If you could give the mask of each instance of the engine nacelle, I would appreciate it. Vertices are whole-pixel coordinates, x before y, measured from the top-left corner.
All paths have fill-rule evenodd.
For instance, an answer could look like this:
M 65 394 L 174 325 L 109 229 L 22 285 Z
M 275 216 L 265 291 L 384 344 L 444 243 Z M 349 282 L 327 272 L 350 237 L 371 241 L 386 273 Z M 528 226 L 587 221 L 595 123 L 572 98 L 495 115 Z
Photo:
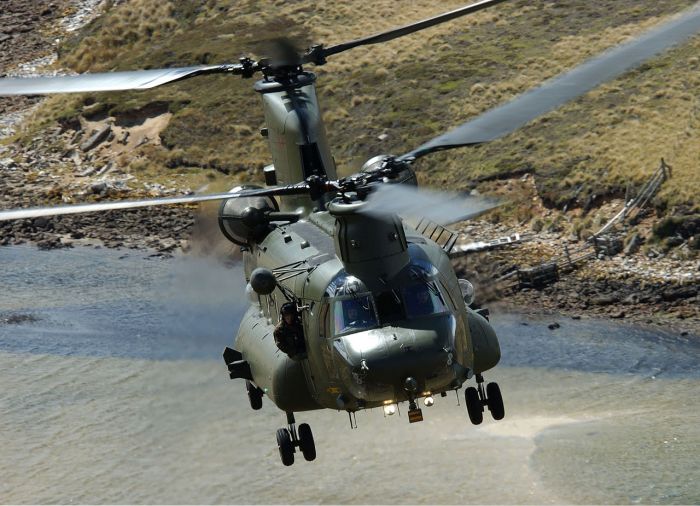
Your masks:
M 220 228 L 225 237 L 235 244 L 242 246 L 248 246 L 253 242 L 260 242 L 266 237 L 270 230 L 269 213 L 279 211 L 278 201 L 269 196 L 252 196 L 223 200 L 220 206 L 218 218 Z M 245 185 L 233 188 L 230 193 L 234 194 L 244 190 L 257 189 L 261 187 L 250 185 Z

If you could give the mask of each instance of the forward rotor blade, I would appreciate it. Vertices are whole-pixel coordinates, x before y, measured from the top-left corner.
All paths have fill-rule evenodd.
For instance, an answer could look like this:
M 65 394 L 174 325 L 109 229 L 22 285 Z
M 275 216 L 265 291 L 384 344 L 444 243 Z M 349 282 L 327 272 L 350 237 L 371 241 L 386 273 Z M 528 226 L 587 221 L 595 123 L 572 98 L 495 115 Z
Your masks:
M 187 204 L 210 201 L 223 200 L 231 198 L 300 194 L 308 192 L 308 186 L 304 184 L 284 187 L 277 187 L 254 190 L 245 190 L 233 193 L 229 192 L 203 195 L 195 195 L 137 200 L 132 200 L 50 207 L 41 207 L 0 211 L 0 221 L 62 215 L 88 213 L 115 210 L 121 210 L 178 204 Z
M 395 214 L 425 218 L 439 225 L 446 225 L 470 219 L 498 206 L 498 202 L 489 199 L 460 194 L 435 191 L 403 184 L 381 184 L 376 186 L 366 199 L 366 203 L 360 208 L 362 212 L 378 216 L 389 214 Z
M 570 71 L 560 75 L 502 105 L 490 110 L 473 120 L 467 122 L 447 133 L 433 139 L 399 158 L 417 158 L 436 151 L 458 147 L 479 144 L 497 139 L 516 130 L 530 121 L 589 91 L 599 85 L 615 78 L 661 52 L 683 41 L 700 31 L 700 3 L 671 21 L 649 31 L 630 42 L 622 44 L 591 59 Z
M 427 19 L 398 28 L 379 33 L 374 35 L 322 49 L 320 55 L 312 53 L 305 58 L 305 63 L 312 61 L 319 63 L 315 57 L 320 56 L 321 63 L 325 58 L 359 46 L 375 44 L 385 42 L 425 29 L 492 6 L 503 2 L 507 0 L 483 0 L 473 4 Z
M 23 95 L 38 95 L 54 93 L 67 93 L 113 91 L 153 88 L 165 84 L 201 75 L 208 74 L 236 72 L 242 66 L 238 64 L 225 64 L 221 65 L 198 66 L 164 69 L 129 71 L 74 75 L 76 76 L 55 76 L 20 78 L 0 78 L 0 96 Z

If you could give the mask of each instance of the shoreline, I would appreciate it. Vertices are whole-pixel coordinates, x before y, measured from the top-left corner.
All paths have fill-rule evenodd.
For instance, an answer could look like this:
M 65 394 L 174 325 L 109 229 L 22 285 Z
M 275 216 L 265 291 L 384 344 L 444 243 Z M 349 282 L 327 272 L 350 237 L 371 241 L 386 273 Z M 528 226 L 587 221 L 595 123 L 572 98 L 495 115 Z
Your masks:
M 556 331 L 563 320 L 593 319 L 637 326 L 683 337 L 700 337 L 700 315 L 696 305 L 697 296 L 667 300 L 639 300 L 634 303 L 606 295 L 606 291 L 600 287 L 589 288 L 597 293 L 599 304 L 582 303 L 578 305 L 570 303 L 561 295 L 575 291 L 580 292 L 583 284 L 572 275 L 542 290 L 527 289 L 514 291 L 510 293 L 494 293 L 485 288 L 483 279 L 472 280 L 476 288 L 477 299 L 474 306 L 487 308 L 495 314 L 504 313 L 550 319 L 550 330 Z M 223 248 L 221 243 L 202 247 L 201 240 L 190 244 L 191 238 L 183 240 L 184 248 L 172 242 L 169 248 L 130 244 L 114 246 L 99 239 L 84 238 L 72 240 L 59 248 L 73 248 L 105 249 L 143 254 L 156 258 L 167 259 L 189 254 L 207 256 L 216 256 L 220 261 L 229 260 L 235 255 L 233 247 Z M 12 244 L 9 246 L 24 246 L 50 250 L 55 248 L 52 241 L 36 243 L 30 240 Z M 459 277 L 464 272 L 459 262 L 455 260 L 455 271 Z M 654 286 L 647 286 L 646 292 L 654 292 Z M 635 288 L 626 287 L 629 291 Z
M 530 317 L 543 320 L 549 320 L 548 327 L 553 332 L 559 331 L 564 323 L 568 321 L 582 321 L 586 320 L 603 322 L 664 333 L 671 336 L 692 339 L 700 339 L 700 322 L 693 322 L 689 324 L 687 320 L 681 320 L 682 323 L 672 318 L 660 318 L 648 317 L 638 314 L 632 314 L 624 319 L 612 319 L 603 313 L 568 310 L 570 309 L 552 310 L 545 309 L 537 310 L 529 306 L 524 306 L 511 301 L 499 301 L 485 306 L 492 308 L 496 318 L 501 314 L 510 314 L 528 318 Z
M 510 315 L 520 319 L 535 319 L 548 326 L 551 332 L 565 332 L 566 321 L 595 321 L 659 332 L 674 338 L 700 339 L 700 321 L 696 319 L 678 319 L 671 316 L 645 313 L 652 305 L 641 305 L 633 310 L 625 318 L 611 317 L 609 313 L 610 309 L 603 311 L 592 308 L 582 310 L 566 307 L 558 308 L 547 304 L 548 295 L 543 293 L 524 292 L 531 295 L 532 299 L 529 304 L 524 303 L 521 297 L 504 297 L 498 300 L 494 299 L 480 305 L 490 310 L 490 317 L 496 320 L 502 315 Z M 218 261 L 225 263 L 234 260 L 230 253 L 223 256 L 213 252 L 173 250 L 165 253 L 154 248 L 109 248 L 100 241 L 86 240 L 84 241 L 75 241 L 71 247 L 82 248 L 89 250 L 107 249 L 125 253 L 118 258 L 122 259 L 132 253 L 144 257 L 144 259 L 169 260 L 192 254 L 203 257 L 216 257 Z M 0 325 L 17 325 L 35 321 L 35 316 L 24 311 L 0 311 Z M 33 248 L 39 246 L 34 243 L 29 242 L 12 246 Z M 613 312 L 617 305 L 611 305 Z M 529 325 L 524 320 L 521 325 Z

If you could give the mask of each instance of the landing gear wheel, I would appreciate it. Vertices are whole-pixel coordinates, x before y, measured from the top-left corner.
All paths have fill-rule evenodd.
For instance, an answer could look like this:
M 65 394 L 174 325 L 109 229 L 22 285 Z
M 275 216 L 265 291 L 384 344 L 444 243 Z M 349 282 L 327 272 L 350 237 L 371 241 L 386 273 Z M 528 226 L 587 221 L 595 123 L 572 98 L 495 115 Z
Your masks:
M 476 388 L 472 387 L 468 387 L 465 391 L 465 400 L 470 421 L 475 425 L 481 424 L 483 420 L 483 405 Z
M 497 383 L 493 382 L 486 385 L 487 404 L 492 416 L 495 420 L 499 420 L 503 419 L 505 414 L 503 401 L 500 389 Z
M 282 463 L 286 466 L 291 466 L 294 462 L 294 446 L 289 431 L 285 428 L 278 429 L 276 434 L 278 447 Z
M 307 423 L 303 423 L 299 425 L 298 430 L 299 446 L 302 452 L 304 457 L 306 461 L 311 461 L 315 460 L 316 456 L 316 452 L 315 445 L 312 432 L 310 427 Z
M 249 401 L 250 405 L 253 410 L 258 410 L 262 408 L 262 391 L 248 380 L 246 380 L 246 388 Z

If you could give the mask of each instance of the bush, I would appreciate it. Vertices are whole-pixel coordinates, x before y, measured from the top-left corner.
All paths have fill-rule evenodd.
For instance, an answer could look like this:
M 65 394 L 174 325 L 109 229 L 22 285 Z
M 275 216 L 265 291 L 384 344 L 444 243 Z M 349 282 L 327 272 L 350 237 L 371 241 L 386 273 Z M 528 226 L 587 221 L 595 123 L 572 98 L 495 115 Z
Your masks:
M 663 219 L 654 225 L 652 230 L 655 237 L 660 239 L 678 235 L 679 236 L 686 239 L 691 237 L 700 232 L 700 215 L 688 215 L 686 216 L 671 216 Z

